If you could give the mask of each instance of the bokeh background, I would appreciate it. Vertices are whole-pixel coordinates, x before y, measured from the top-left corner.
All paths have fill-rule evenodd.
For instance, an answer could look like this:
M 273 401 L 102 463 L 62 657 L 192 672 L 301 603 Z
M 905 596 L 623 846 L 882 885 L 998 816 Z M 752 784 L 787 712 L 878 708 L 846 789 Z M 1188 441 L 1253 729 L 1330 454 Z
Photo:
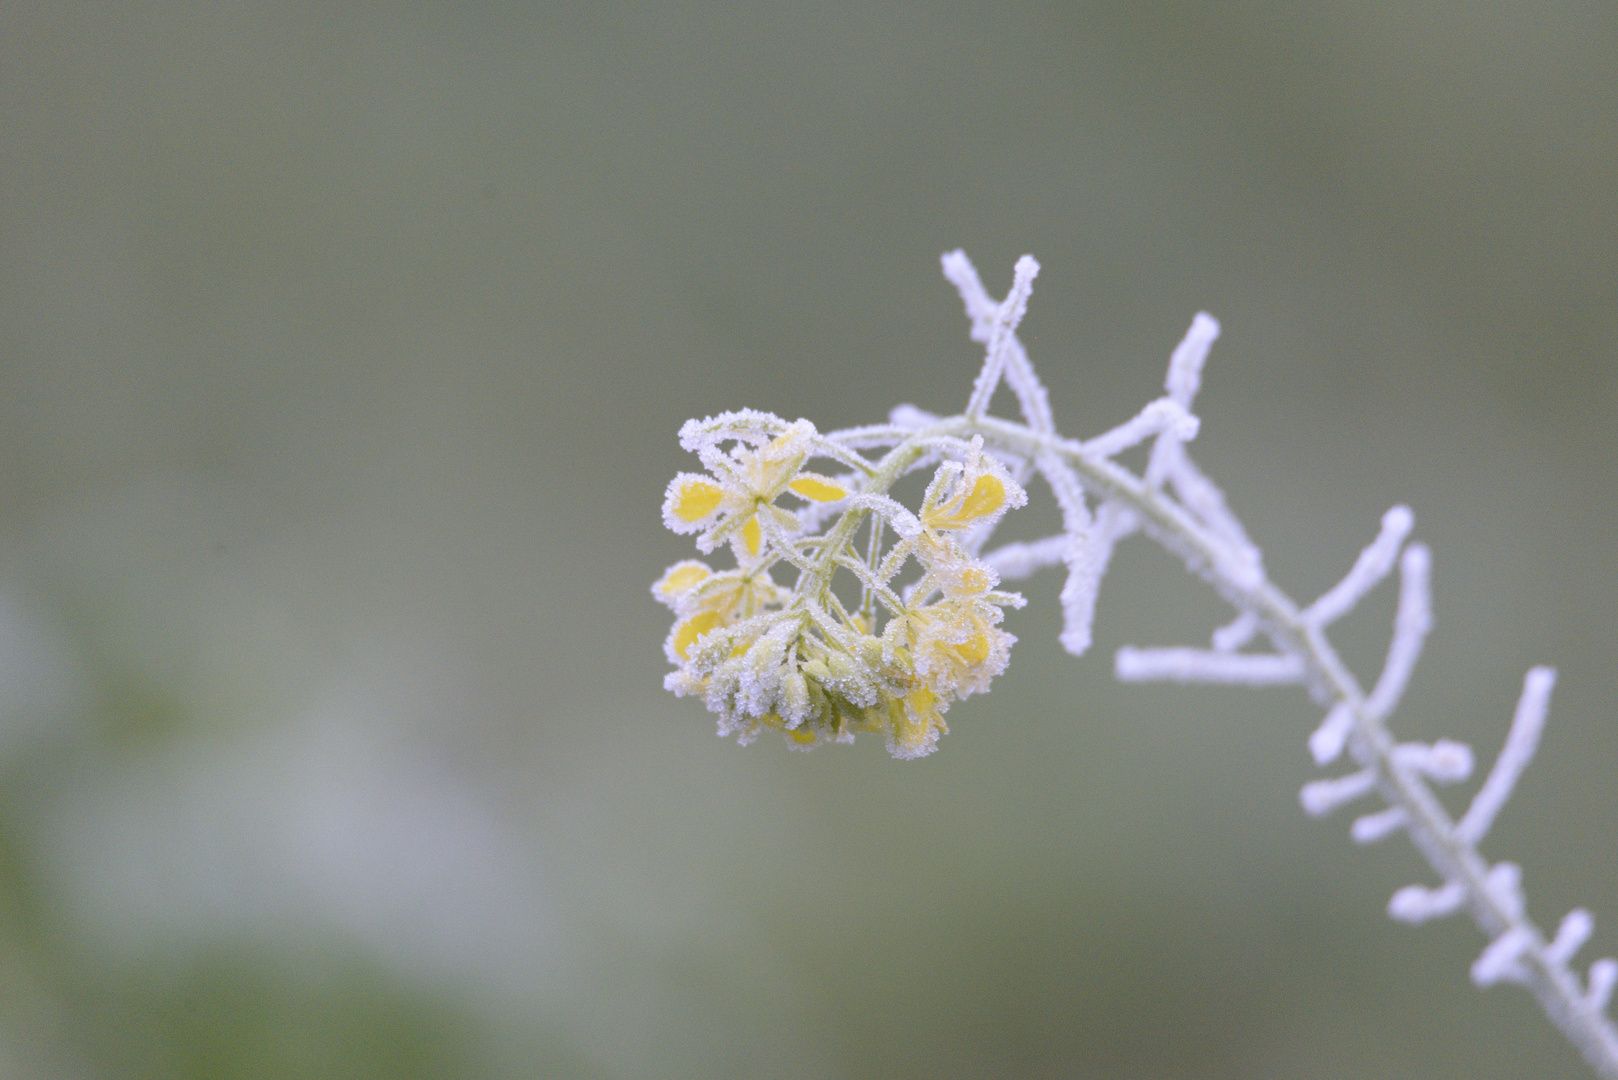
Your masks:
M 898 401 L 949 411 L 963 403 L 979 357 L 937 255 L 964 246 L 998 294 L 1024 251 L 1043 261 L 1024 335 L 1070 434 L 1096 434 L 1155 394 L 1167 355 L 1198 308 L 1221 317 L 1196 447 L 1293 595 L 1308 599 L 1342 573 L 1390 503 L 1408 500 L 1435 555 L 1437 628 L 1397 729 L 1467 739 L 1491 760 L 1527 666 L 1553 662 L 1562 673 L 1544 747 L 1486 848 L 1524 863 L 1533 914 L 1546 925 L 1580 902 L 1599 916 L 1590 956 L 1618 950 L 1618 506 L 1618 12 L 1605 4 L 148 4 L 8 4 L 0 14 L 0 1074 L 21 1077 L 1095 1078 L 1583 1076 L 1582 1066 L 1519 990 L 1475 991 L 1465 973 L 1482 940 L 1460 920 L 1412 931 L 1381 914 L 1394 888 L 1429 878 L 1402 840 L 1365 851 L 1297 808 L 1316 711 L 1299 692 L 1117 687 L 1109 671 L 1117 645 L 1194 643 L 1225 617 L 1204 589 L 1143 540 L 1125 548 L 1103 594 L 1094 652 L 1075 661 L 1057 647 L 1056 574 L 1032 579 L 1011 668 L 991 694 L 956 706 L 940 754 L 896 764 L 875 740 L 807 755 L 717 740 L 699 704 L 663 693 L 665 616 L 646 586 L 691 547 L 657 518 L 682 419 L 749 405 L 833 427 L 879 419 Z M 1374 677 L 1393 605 L 1379 593 L 1336 636 L 1363 676 Z M 1056 520 L 1039 500 L 1007 527 L 1030 537 Z

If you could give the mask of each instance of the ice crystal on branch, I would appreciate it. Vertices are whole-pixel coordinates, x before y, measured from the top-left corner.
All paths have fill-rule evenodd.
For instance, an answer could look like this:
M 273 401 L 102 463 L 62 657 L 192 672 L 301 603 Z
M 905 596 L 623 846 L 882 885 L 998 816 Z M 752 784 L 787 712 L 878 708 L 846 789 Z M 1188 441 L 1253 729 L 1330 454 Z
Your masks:
M 934 751 L 950 703 L 985 690 L 1007 664 L 1012 636 L 999 628 L 1003 609 L 1024 601 L 996 586 L 1062 563 L 1068 575 L 1060 594 L 1063 646 L 1076 655 L 1088 650 L 1098 590 L 1118 542 L 1144 531 L 1232 604 L 1232 619 L 1211 633 L 1210 647 L 1125 647 L 1113 659 L 1119 680 L 1256 686 L 1302 685 L 1325 712 L 1307 747 L 1322 768 L 1349 755 L 1353 771 L 1304 784 L 1299 801 L 1318 818 L 1372 797 L 1381 801 L 1355 818 L 1349 833 L 1363 845 L 1403 832 L 1427 860 L 1441 884 L 1401 887 L 1387 905 L 1391 918 L 1414 924 L 1466 910 L 1489 940 L 1470 970 L 1476 984 L 1522 983 L 1600 1075 L 1618 1080 L 1618 1033 L 1604 1012 L 1618 983 L 1618 960 L 1597 959 L 1583 979 L 1570 964 L 1594 927 L 1584 908 L 1569 912 L 1549 942 L 1527 916 L 1519 866 L 1486 860 L 1477 850 L 1539 744 L 1555 674 L 1549 667 L 1529 671 L 1505 747 L 1459 823 L 1450 818 L 1431 786 L 1465 782 L 1474 766 L 1471 748 L 1451 741 L 1400 743 L 1388 730 L 1432 626 L 1429 549 L 1409 540 L 1415 516 L 1403 505 L 1386 511 L 1378 534 L 1336 586 L 1302 607 L 1267 580 L 1261 551 L 1187 449 L 1201 426 L 1191 410 L 1220 324 L 1200 312 L 1170 357 L 1163 395 L 1121 425 L 1083 442 L 1057 433 L 1047 395 L 1017 334 L 1040 266 L 1028 255 L 1018 261 L 1006 299 L 992 299 L 964 252 L 943 255 L 944 276 L 956 287 L 985 358 L 961 414 L 942 418 L 902 404 L 883 423 L 821 435 L 810 422 L 745 410 L 685 424 L 679 436 L 707 471 L 678 474 L 665 493 L 663 521 L 707 554 L 728 543 L 736 565 L 722 570 L 693 559 L 676 563 L 652 588 L 676 616 L 664 648 L 674 668 L 665 684 L 677 694 L 699 696 L 719 718 L 719 732 L 749 742 L 765 729 L 781 730 L 794 748 L 881 732 L 895 757 L 916 758 Z M 1398 567 L 1400 595 L 1386 659 L 1369 693 L 1338 656 L 1326 632 Z M 1061 533 L 980 553 L 1003 514 L 1026 501 L 1023 485 L 1038 475 L 1061 511 Z M 920 507 L 913 512 L 888 494 L 898 478 L 922 468 L 934 470 Z M 995 418 L 987 408 L 1002 380 L 1017 400 L 1021 422 Z M 1118 454 L 1147 444 L 1147 465 L 1138 475 L 1118 463 Z

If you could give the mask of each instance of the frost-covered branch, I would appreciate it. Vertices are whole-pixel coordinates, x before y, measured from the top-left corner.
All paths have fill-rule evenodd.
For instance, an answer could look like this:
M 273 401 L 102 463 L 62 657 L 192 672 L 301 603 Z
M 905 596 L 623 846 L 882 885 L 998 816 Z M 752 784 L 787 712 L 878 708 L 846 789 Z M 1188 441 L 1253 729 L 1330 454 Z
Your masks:
M 1232 641 L 1261 627 L 1275 652 L 1248 654 L 1225 650 L 1172 649 L 1121 649 L 1115 661 L 1119 678 L 1267 685 L 1302 680 L 1329 711 L 1309 743 L 1317 760 L 1327 765 L 1347 747 L 1361 767 L 1357 773 L 1305 785 L 1301 801 L 1312 814 L 1322 815 L 1376 792 L 1387 806 L 1356 818 L 1351 831 L 1356 842 L 1371 843 L 1404 829 L 1444 883 L 1436 888 L 1409 887 L 1396 893 L 1388 913 L 1413 923 L 1467 908 L 1490 941 L 1470 973 L 1480 986 L 1504 980 L 1524 983 L 1600 1076 L 1618 1077 L 1618 1035 L 1604 1011 L 1618 977 L 1618 961 L 1598 960 L 1583 981 L 1569 963 L 1588 935 L 1588 915 L 1580 909 L 1550 943 L 1526 915 L 1518 868 L 1510 863 L 1489 864 L 1476 849 L 1535 750 L 1555 675 L 1548 667 L 1530 671 L 1505 749 L 1461 823 L 1452 821 L 1427 785 L 1460 781 L 1471 772 L 1471 751 L 1447 740 L 1428 748 L 1397 743 L 1384 726 L 1403 694 L 1431 625 L 1428 548 L 1419 544 L 1401 549 L 1415 522 L 1408 508 L 1397 506 L 1384 515 L 1381 532 L 1340 583 L 1303 610 L 1263 578 L 1261 557 L 1215 487 L 1194 467 L 1177 430 L 1162 426 L 1145 476 L 1136 478 L 1107 458 L 1125 440 L 1109 435 L 1077 446 L 1018 425 L 977 426 L 992 443 L 1024 454 L 1057 453 L 1103 506 L 1124 506 L 1151 534 L 1214 586 L 1238 610 Z M 1327 626 L 1347 612 L 1385 577 L 1396 561 L 1402 574 L 1399 604 L 1387 659 L 1370 695 L 1365 695 L 1324 634 Z M 1167 402 L 1189 407 L 1216 324 L 1200 314 L 1170 365 Z M 1087 643 L 1092 605 L 1063 605 L 1069 620 L 1062 640 Z M 1152 405 L 1116 431 L 1133 433 L 1149 429 Z M 1161 490 L 1160 477 L 1173 484 L 1178 501 Z
M 1084 442 L 1057 433 L 1046 393 L 1017 334 L 1039 265 L 1025 255 L 1003 302 L 992 299 L 963 252 L 943 256 L 944 275 L 956 286 L 986 357 L 962 415 L 942 417 L 900 405 L 884 424 L 819 435 L 810 424 L 746 411 L 688 424 L 681 437 L 710 471 L 676 476 L 664 505 L 665 522 L 677 532 L 695 533 L 702 552 L 728 541 L 738 566 L 721 572 L 693 559 L 670 568 L 653 590 L 677 615 L 666 646 L 674 692 L 699 695 L 720 718 L 720 732 L 749 740 L 764 728 L 782 730 L 792 745 L 851 741 L 858 730 L 884 732 L 895 757 L 919 757 L 935 749 L 949 702 L 987 688 L 1015 639 L 997 628 L 1001 609 L 1023 600 L 994 586 L 1063 563 L 1061 644 L 1076 655 L 1089 648 L 1097 594 L 1117 543 L 1143 530 L 1231 603 L 1233 618 L 1211 634 L 1210 647 L 1125 647 L 1114 658 L 1118 679 L 1253 686 L 1302 684 L 1326 713 L 1307 743 L 1322 768 L 1349 754 L 1354 770 L 1304 784 L 1299 799 L 1307 813 L 1322 817 L 1371 797 L 1381 801 L 1354 818 L 1350 836 L 1364 845 L 1404 832 L 1440 881 L 1396 890 L 1388 904 L 1390 918 L 1414 924 L 1466 910 L 1488 940 L 1470 971 L 1477 985 L 1522 983 L 1600 1076 L 1618 1080 L 1618 1032 L 1605 1013 L 1618 980 L 1618 960 L 1597 959 L 1582 978 L 1571 963 L 1592 932 L 1593 918 L 1583 908 L 1567 913 L 1551 940 L 1529 919 L 1517 864 L 1487 861 L 1477 849 L 1539 743 L 1555 676 L 1549 667 L 1529 671 L 1504 748 L 1462 820 L 1452 820 L 1431 787 L 1464 782 L 1473 772 L 1472 750 L 1457 742 L 1400 743 L 1385 726 L 1399 705 L 1431 627 L 1430 551 L 1409 541 L 1415 517 L 1401 505 L 1383 515 L 1380 531 L 1337 585 L 1302 607 L 1268 580 L 1258 546 L 1187 450 L 1200 425 L 1191 410 L 1219 324 L 1199 313 L 1169 362 L 1164 394 L 1127 422 Z M 1398 566 L 1399 598 L 1387 656 L 1369 694 L 1339 657 L 1326 632 Z M 977 554 L 1006 510 L 1023 502 L 1023 482 L 1044 478 L 1063 516 L 1062 534 Z M 919 511 L 912 512 L 887 492 L 909 470 L 937 467 Z M 1022 415 L 1019 423 L 986 412 L 1001 380 L 1010 385 Z M 846 610 L 829 585 L 838 571 L 852 572 L 862 595 L 858 610 Z M 1123 451 L 1150 442 L 1146 467 L 1137 475 L 1115 460 Z M 920 565 L 921 578 L 897 592 L 889 584 L 909 560 Z M 846 470 L 834 476 L 806 471 L 815 457 L 836 462 Z M 798 511 L 775 504 L 784 494 L 807 501 Z M 776 582 L 776 571 L 796 574 L 791 586 Z

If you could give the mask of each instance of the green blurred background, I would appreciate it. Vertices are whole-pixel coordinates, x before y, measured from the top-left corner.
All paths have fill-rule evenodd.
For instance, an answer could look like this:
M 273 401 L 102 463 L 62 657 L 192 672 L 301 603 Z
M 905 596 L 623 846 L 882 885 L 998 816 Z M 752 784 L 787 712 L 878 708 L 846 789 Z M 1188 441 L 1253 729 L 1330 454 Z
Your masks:
M 1517 989 L 1473 990 L 1465 972 L 1482 939 L 1460 920 L 1411 931 L 1381 914 L 1394 888 L 1430 878 L 1402 840 L 1366 851 L 1297 808 L 1316 711 L 1299 692 L 1117 687 L 1109 674 L 1117 645 L 1195 643 L 1224 617 L 1204 588 L 1143 540 L 1124 548 L 1102 598 L 1095 651 L 1075 661 L 1057 647 L 1056 574 L 1032 579 L 1011 667 L 990 695 L 956 706 L 940 754 L 896 764 L 875 740 L 805 755 L 717 740 L 699 704 L 663 693 L 665 615 L 646 586 L 691 547 L 657 520 L 682 419 L 749 405 L 831 427 L 879 419 L 900 400 L 949 411 L 963 403 L 979 356 L 937 255 L 964 246 L 998 294 L 1024 251 L 1044 263 L 1023 333 L 1068 433 L 1095 434 L 1154 395 L 1168 353 L 1198 308 L 1220 317 L 1196 448 L 1292 593 L 1308 599 L 1343 572 L 1390 503 L 1408 500 L 1435 554 L 1437 628 L 1397 729 L 1467 739 L 1491 759 L 1527 666 L 1553 662 L 1563 673 L 1543 749 L 1485 850 L 1524 863 L 1533 915 L 1550 926 L 1575 902 L 1598 913 L 1593 955 L 1618 950 L 1617 690 L 1618 14 L 1608 3 L 1535 4 L 1063 4 L 7 5 L 0 34 L 0 1075 L 23 1077 L 1102 1078 L 1583 1076 L 1582 1066 Z M 1374 677 L 1392 611 L 1383 593 L 1336 635 L 1364 677 Z M 1041 502 L 1008 527 L 1030 537 L 1056 520 Z

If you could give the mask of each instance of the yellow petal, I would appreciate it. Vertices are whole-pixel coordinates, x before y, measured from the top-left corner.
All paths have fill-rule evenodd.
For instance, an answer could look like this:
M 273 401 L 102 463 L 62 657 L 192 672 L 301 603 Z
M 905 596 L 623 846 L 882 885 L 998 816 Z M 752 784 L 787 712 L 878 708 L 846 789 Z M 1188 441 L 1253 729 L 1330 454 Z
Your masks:
M 724 495 L 723 489 L 714 484 L 700 480 L 694 480 L 687 483 L 680 489 L 677 500 L 673 508 L 673 514 L 685 522 L 696 522 L 710 515 L 718 506 Z
M 683 659 L 687 658 L 687 650 L 702 635 L 723 623 L 722 616 L 716 612 L 706 611 L 700 612 L 678 625 L 675 633 L 673 645 L 675 653 Z
M 986 570 L 975 567 L 969 567 L 961 572 L 959 579 L 961 590 L 971 592 L 982 592 L 989 587 L 990 578 Z
M 797 728 L 787 732 L 787 736 L 796 744 L 805 746 L 813 744 L 816 740 L 816 732 L 804 723 Z
M 756 516 L 749 519 L 742 528 L 742 537 L 745 545 L 750 554 L 757 555 L 761 549 L 762 539 L 762 531 Z
M 906 757 L 920 756 L 930 752 L 929 744 L 935 729 L 940 735 L 947 733 L 948 728 L 936 707 L 937 697 L 925 687 L 917 686 L 909 692 L 904 700 L 905 707 L 893 710 L 895 724 L 894 741 Z
M 674 596 L 686 591 L 710 575 L 711 571 L 709 567 L 699 561 L 689 560 L 673 565 L 654 586 L 660 596 Z
M 990 648 L 986 634 L 978 633 L 965 642 L 955 646 L 957 654 L 970 665 L 981 664 L 988 656 Z
M 935 528 L 955 528 L 962 527 L 978 519 L 992 514 L 999 510 L 1006 500 L 1004 484 L 996 477 L 988 475 L 978 477 L 971 490 L 953 511 L 928 516 L 927 524 Z
M 960 513 L 963 517 L 974 518 L 985 516 L 997 511 L 1005 502 L 1006 494 L 1002 482 L 994 476 L 986 475 L 979 477 L 961 508 Z
M 806 498 L 818 501 L 834 501 L 847 497 L 847 492 L 841 488 L 814 477 L 803 476 L 794 480 L 788 485 L 792 491 Z
M 915 685 L 906 696 L 906 701 L 911 707 L 917 716 L 925 717 L 933 714 L 937 699 L 935 694 L 924 685 Z

